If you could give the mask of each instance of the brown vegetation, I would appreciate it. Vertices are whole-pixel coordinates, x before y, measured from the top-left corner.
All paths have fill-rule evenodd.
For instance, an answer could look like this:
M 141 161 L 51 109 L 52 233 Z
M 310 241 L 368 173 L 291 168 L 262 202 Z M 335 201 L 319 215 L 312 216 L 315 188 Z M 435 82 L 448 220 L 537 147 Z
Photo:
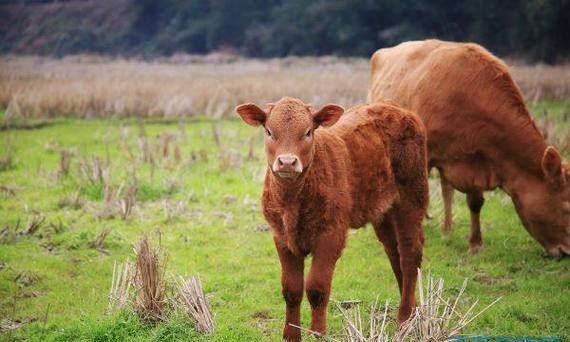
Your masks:
M 471 301 L 464 296 L 467 283 L 467 278 L 457 294 L 446 298 L 443 279 L 436 279 L 429 275 L 422 277 L 422 272 L 418 269 L 418 286 L 420 301 L 411 318 L 401 325 L 399 329 L 393 329 L 393 321 L 389 315 L 389 302 L 385 303 L 384 307 L 380 307 L 377 302 L 371 307 L 368 324 L 364 323 L 359 301 L 350 301 L 348 306 L 345 302 L 337 303 L 337 308 L 341 315 L 344 325 L 344 335 L 340 340 L 326 336 L 327 340 L 337 342 L 411 342 L 422 341 L 443 342 L 460 335 L 464 328 L 501 299 L 500 297 L 479 311 L 475 311 L 480 300 Z M 389 332 L 395 330 L 394 334 Z
M 202 289 L 202 286 L 199 277 L 193 276 L 186 280 L 182 277 L 177 285 L 178 293 L 176 299 L 179 306 L 185 313 L 190 321 L 193 323 L 197 330 L 206 333 L 213 332 L 215 327 L 213 319 L 210 312 L 207 299 Z
M 113 268 L 113 273 L 111 286 L 109 294 L 109 300 L 107 313 L 112 313 L 126 307 L 130 304 L 130 291 L 132 287 L 132 283 L 134 270 L 134 265 L 128 261 L 126 261 L 118 265 L 115 261 Z
M 179 281 L 167 283 L 166 278 L 166 263 L 164 250 L 151 246 L 149 239 L 145 235 L 136 245 L 134 249 L 136 260 L 135 265 L 128 261 L 118 264 L 114 263 L 107 313 L 111 314 L 123 309 L 134 309 L 143 322 L 153 324 L 164 319 L 175 310 L 183 313 L 184 317 L 194 326 L 196 330 L 205 333 L 213 332 L 215 327 L 213 316 L 210 312 L 208 301 L 198 276 L 192 276 L 186 279 L 179 275 Z M 100 242 L 99 237 L 91 244 L 93 248 L 99 242 L 101 246 L 108 231 L 103 231 L 100 235 L 104 235 Z
M 175 59 L 147 62 L 133 60 L 83 59 L 70 57 L 59 60 L 32 57 L 0 58 L 0 106 L 8 106 L 8 116 L 41 117 L 67 116 L 86 117 L 131 116 L 168 118 L 197 115 L 206 115 L 214 118 L 231 115 L 231 109 L 238 103 L 248 101 L 270 102 L 286 93 L 316 104 L 333 100 L 349 106 L 363 101 L 368 77 L 366 60 L 348 62 L 331 58 L 318 60 L 293 58 L 267 61 L 247 60 L 231 63 L 212 61 L 206 58 L 197 63 L 174 63 Z
M 333 101 L 347 107 L 365 102 L 366 84 L 369 77 L 368 62 L 363 59 L 342 59 L 330 57 L 310 58 L 289 57 L 284 59 L 259 60 L 233 58 L 229 59 L 216 55 L 202 57 L 181 55 L 149 61 L 114 59 L 103 57 L 79 55 L 58 59 L 34 57 L 0 57 L 0 106 L 7 106 L 9 116 L 37 117 L 72 116 L 79 117 L 137 116 L 174 118 L 201 115 L 219 117 L 232 115 L 231 110 L 236 104 L 248 101 L 263 103 L 274 101 L 286 94 L 300 98 L 317 106 Z M 528 99 L 535 101 L 543 99 L 566 100 L 570 95 L 570 69 L 567 65 L 555 66 L 540 65 L 532 66 L 516 63 L 512 68 L 514 76 Z
M 166 304 L 165 262 L 163 253 L 160 248 L 152 248 L 147 237 L 145 237 L 137 243 L 135 247 L 136 259 L 133 283 L 135 291 L 135 308 L 140 318 L 146 322 L 156 322 L 164 319 L 164 312 Z

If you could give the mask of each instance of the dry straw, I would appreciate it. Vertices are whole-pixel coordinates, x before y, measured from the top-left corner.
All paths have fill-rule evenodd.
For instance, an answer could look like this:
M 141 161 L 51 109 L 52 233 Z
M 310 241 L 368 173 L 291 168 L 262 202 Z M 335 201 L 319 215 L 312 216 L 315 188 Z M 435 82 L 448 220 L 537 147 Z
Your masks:
M 112 313 L 127 307 L 130 303 L 130 298 L 134 269 L 134 265 L 128 261 L 120 264 L 114 263 L 111 288 L 109 294 L 109 302 L 107 312 Z
M 459 292 L 455 297 L 444 299 L 444 282 L 441 278 L 436 280 L 429 273 L 424 281 L 420 269 L 418 271 L 419 304 L 410 319 L 404 323 L 399 331 L 394 337 L 394 341 L 447 341 L 448 339 L 461 333 L 464 328 L 501 299 L 501 296 L 479 311 L 474 311 L 479 303 L 478 299 L 471 304 L 467 310 L 462 311 L 459 306 L 460 301 L 464 301 L 463 297 L 467 284 L 466 278 Z
M 181 310 L 196 330 L 205 333 L 212 333 L 215 328 L 214 320 L 210 312 L 207 298 L 202 288 L 200 279 L 195 276 L 184 279 L 181 275 L 175 285 L 175 291 L 168 291 L 174 295 L 167 299 L 167 289 L 165 279 L 165 271 L 164 252 L 159 248 L 153 248 L 150 244 L 148 238 L 144 237 L 135 246 L 136 261 L 134 265 L 128 261 L 120 264 L 114 263 L 111 287 L 109 293 L 109 301 L 107 311 L 110 314 L 132 306 L 142 321 L 152 324 L 165 319 L 167 306 L 169 300 L 177 309 Z
M 144 237 L 135 247 L 136 260 L 134 277 L 135 297 L 135 309 L 141 319 L 146 322 L 153 323 L 164 319 L 164 313 L 166 301 L 165 262 L 160 260 L 164 253 L 158 248 L 153 248 L 148 241 L 148 237 Z
M 108 236 L 110 232 L 110 230 L 108 229 L 104 229 L 92 240 L 89 243 L 89 247 L 93 248 L 104 254 L 108 255 L 109 251 L 105 248 L 105 241 Z
M 231 108 L 240 103 L 251 102 L 262 104 L 274 101 L 286 94 L 319 106 L 329 102 L 336 102 L 346 107 L 365 102 L 366 90 L 369 78 L 369 61 L 365 59 L 351 59 L 330 57 L 306 58 L 289 57 L 284 59 L 259 60 L 234 58 L 226 61 L 194 56 L 180 63 L 172 59 L 145 61 L 103 58 L 98 59 L 72 58 L 56 59 L 40 57 L 0 57 L 0 106 L 7 107 L 6 120 L 21 117 L 36 117 L 47 118 L 57 116 L 92 117 L 126 116 L 137 117 L 162 117 L 176 120 L 196 115 L 204 115 L 214 118 L 233 115 Z M 509 61 L 514 77 L 529 101 L 552 100 L 566 100 L 570 94 L 570 67 L 566 65 L 527 65 Z
M 458 294 L 454 297 L 444 298 L 444 283 L 443 279 L 436 280 L 430 275 L 423 279 L 421 270 L 418 270 L 419 303 L 409 320 L 403 323 L 398 330 L 394 328 L 394 323 L 388 315 L 388 301 L 381 309 L 376 302 L 372 307 L 369 315 L 368 330 L 363 322 L 360 306 L 358 302 L 354 302 L 347 309 L 344 305 L 336 304 L 344 323 L 343 336 L 339 339 L 328 336 L 324 336 L 328 341 L 341 342 L 443 342 L 462 333 L 463 329 L 481 314 L 498 302 L 501 298 L 497 299 L 479 311 L 474 311 L 480 300 L 476 300 L 465 311 L 461 310 L 459 303 L 465 301 L 464 297 L 467 281 L 466 279 Z M 302 330 L 311 333 L 311 331 L 298 327 Z M 394 334 L 389 332 L 395 330 Z
M 179 306 L 193 323 L 197 330 L 206 333 L 213 332 L 215 327 L 213 318 L 210 312 L 207 299 L 202 289 L 200 278 L 193 276 L 186 280 L 181 276 L 177 284 L 178 294 L 176 301 Z

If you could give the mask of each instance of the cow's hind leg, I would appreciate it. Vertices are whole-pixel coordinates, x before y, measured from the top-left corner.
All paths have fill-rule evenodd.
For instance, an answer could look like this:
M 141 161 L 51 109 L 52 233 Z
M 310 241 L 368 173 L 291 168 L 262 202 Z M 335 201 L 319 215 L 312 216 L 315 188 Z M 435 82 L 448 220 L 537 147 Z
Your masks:
M 396 224 L 391 214 L 387 214 L 382 221 L 373 225 L 377 238 L 381 242 L 388 257 L 393 271 L 399 287 L 400 295 L 402 294 L 402 272 L 400 262 L 400 255 L 398 251 L 398 245 L 396 235 Z
M 483 205 L 484 201 L 483 193 L 479 191 L 475 191 L 467 193 L 467 200 L 470 211 L 471 221 L 469 243 L 469 254 L 476 254 L 481 247 L 482 243 L 481 231 L 480 222 L 480 212 Z
M 443 234 L 449 234 L 452 228 L 453 220 L 452 209 L 454 190 L 453 186 L 451 184 L 440 172 L 441 191 L 443 200 L 444 212 L 444 220 L 442 228 Z

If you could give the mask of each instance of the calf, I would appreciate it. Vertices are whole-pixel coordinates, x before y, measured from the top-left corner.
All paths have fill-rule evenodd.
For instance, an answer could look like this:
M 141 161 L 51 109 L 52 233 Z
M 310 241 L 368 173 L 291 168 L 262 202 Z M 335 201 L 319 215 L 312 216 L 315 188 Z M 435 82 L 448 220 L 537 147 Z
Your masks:
M 290 341 L 300 341 L 300 330 L 292 325 L 300 325 L 300 306 L 305 288 L 312 311 L 311 330 L 322 335 L 326 330 L 326 314 L 331 288 L 331 282 L 336 263 L 344 247 L 348 229 L 361 227 L 368 223 L 372 224 L 379 240 L 383 243 L 399 286 L 401 297 L 398 319 L 402 322 L 409 317 L 415 304 L 414 293 L 418 269 L 421 265 L 423 241 L 421 222 L 426 210 L 428 198 L 426 148 L 426 137 L 421 121 L 414 115 L 395 106 L 382 103 L 355 107 L 342 116 L 344 110 L 336 105 L 327 105 L 317 111 L 297 99 L 285 98 L 263 110 L 254 104 L 242 104 L 235 110 L 248 125 L 264 127 L 267 168 L 262 197 L 263 213 L 272 230 L 275 244 L 282 268 L 282 291 L 286 304 L 286 316 L 283 337 Z M 306 282 L 304 276 L 304 259 L 310 253 L 314 257 Z
M 372 57 L 368 101 L 390 100 L 418 114 L 422 119 L 428 134 L 429 167 L 436 167 L 440 173 L 445 212 L 443 228 L 446 233 L 452 228 L 452 199 L 454 188 L 466 193 L 471 216 L 470 253 L 476 253 L 482 245 L 479 214 L 484 202 L 483 192 L 497 188 L 504 190 L 512 199 L 525 229 L 553 256 L 570 255 L 570 165 L 563 162 L 556 148 L 548 145 L 531 117 L 520 90 L 512 78 L 506 65 L 479 45 L 468 43 L 458 43 L 435 40 L 428 40 L 403 43 L 395 47 L 378 50 Z

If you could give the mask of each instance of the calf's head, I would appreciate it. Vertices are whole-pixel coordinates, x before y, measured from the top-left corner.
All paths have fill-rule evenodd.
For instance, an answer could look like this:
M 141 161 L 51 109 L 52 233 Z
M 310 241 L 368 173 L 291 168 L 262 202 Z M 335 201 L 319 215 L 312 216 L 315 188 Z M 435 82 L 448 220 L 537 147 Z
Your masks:
M 528 180 L 524 186 L 524 190 L 514 198 L 516 208 L 520 215 L 527 230 L 546 250 L 552 256 L 570 255 L 570 165 L 563 164 L 559 153 L 554 147 L 549 146 L 544 153 L 541 164 L 543 174 L 542 178 Z
M 314 154 L 314 131 L 321 126 L 327 127 L 333 125 L 345 111 L 342 107 L 332 104 L 326 105 L 316 112 L 308 105 L 297 99 L 289 98 L 283 98 L 276 103 L 268 105 L 265 109 L 261 109 L 256 104 L 248 103 L 236 107 L 236 111 L 245 123 L 254 126 L 263 126 L 265 130 L 265 146 L 268 165 L 274 175 L 281 179 L 294 180 L 306 170 L 312 163 Z

